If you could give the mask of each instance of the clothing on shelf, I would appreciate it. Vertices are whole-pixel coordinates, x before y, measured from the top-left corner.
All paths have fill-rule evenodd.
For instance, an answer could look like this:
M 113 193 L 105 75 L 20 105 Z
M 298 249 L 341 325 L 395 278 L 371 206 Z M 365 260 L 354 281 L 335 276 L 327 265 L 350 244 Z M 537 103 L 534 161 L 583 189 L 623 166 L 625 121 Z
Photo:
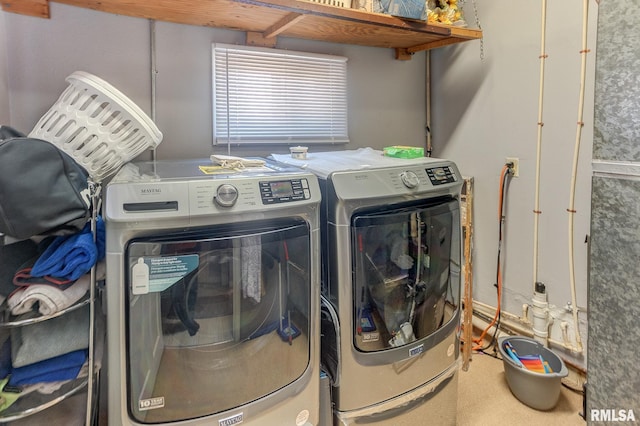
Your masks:
M 43 315 L 51 315 L 73 306 L 77 302 L 89 291 L 91 282 L 91 274 L 85 274 L 76 281 L 67 286 L 58 286 L 43 284 L 33 284 L 19 288 L 10 295 L 7 301 L 7 304 L 12 314 L 17 316 L 31 311 L 36 310 Z M 104 280 L 105 272 L 105 266 L 103 260 L 96 265 L 96 281 Z
M 15 274 L 13 278 L 14 290 L 10 295 L 17 291 L 16 288 L 25 287 L 36 285 L 48 285 L 57 287 L 62 290 L 66 289 L 72 285 L 75 281 L 64 278 L 58 278 L 47 275 L 41 276 L 32 276 L 32 267 L 37 258 L 32 259 L 15 272 Z
M 89 330 L 89 304 L 63 315 L 30 325 L 11 329 L 12 351 L 12 367 L 21 367 L 77 350 L 88 348 Z
M 5 387 L 8 383 L 8 378 L 0 380 L 0 413 L 8 408 L 23 395 L 17 392 L 5 391 Z
M 104 220 L 99 216 L 96 222 L 96 241 L 94 242 L 91 230 L 91 223 L 87 223 L 81 232 L 73 235 L 56 237 L 40 256 L 31 269 L 31 276 L 49 276 L 67 279 L 74 281 L 90 271 L 91 267 L 105 256 L 105 237 Z
M 64 290 L 48 285 L 32 285 L 20 288 L 8 298 L 7 303 L 10 310 L 13 315 L 20 315 L 30 312 L 36 308 L 43 315 L 50 315 L 63 310 L 71 306 L 81 299 L 89 290 L 90 280 L 89 274 L 86 274 L 76 281 L 70 286 Z
M 71 380 L 77 378 L 80 371 L 87 359 L 88 355 L 87 350 L 78 350 L 22 367 L 12 369 L 9 381 L 9 386 L 15 386 L 30 385 L 39 383 Z
M 4 323 L 0 324 L 0 420 L 8 419 L 29 423 L 31 414 L 46 409 L 61 402 L 81 388 L 94 386 L 96 368 L 100 368 L 100 360 L 94 359 L 98 350 L 93 335 L 96 331 L 93 290 L 97 282 L 105 279 L 105 223 L 96 213 L 100 208 L 100 186 L 87 181 L 88 187 L 82 194 L 85 207 L 82 221 L 75 221 L 43 233 L 4 234 L 23 240 L 0 246 L 0 294 Z M 95 403 L 94 397 L 88 391 L 87 413 L 91 412 Z M 90 219 L 87 215 L 92 205 L 94 209 Z M 14 216 L 1 219 L 14 220 Z M 47 209 L 48 214 L 56 210 Z M 104 328 L 97 334 L 104 334 Z M 62 217 L 53 220 L 63 221 Z

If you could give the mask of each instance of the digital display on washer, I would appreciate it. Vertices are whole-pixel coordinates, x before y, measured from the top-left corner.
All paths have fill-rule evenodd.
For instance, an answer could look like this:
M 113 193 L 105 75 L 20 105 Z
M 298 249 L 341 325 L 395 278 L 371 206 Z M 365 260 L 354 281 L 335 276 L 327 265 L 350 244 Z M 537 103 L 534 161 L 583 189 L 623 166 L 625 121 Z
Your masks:
M 426 169 L 427 174 L 430 180 L 433 185 L 438 185 L 455 182 L 455 176 L 450 167 L 448 166 L 444 166 L 442 167 L 438 167 Z
M 307 179 L 295 179 L 272 181 L 261 181 L 259 182 L 262 201 L 264 205 L 279 203 L 297 201 L 308 199 L 310 199 L 310 193 Z
M 275 197 L 289 197 L 294 195 L 292 183 L 289 181 L 279 181 L 275 182 L 270 182 L 271 194 Z

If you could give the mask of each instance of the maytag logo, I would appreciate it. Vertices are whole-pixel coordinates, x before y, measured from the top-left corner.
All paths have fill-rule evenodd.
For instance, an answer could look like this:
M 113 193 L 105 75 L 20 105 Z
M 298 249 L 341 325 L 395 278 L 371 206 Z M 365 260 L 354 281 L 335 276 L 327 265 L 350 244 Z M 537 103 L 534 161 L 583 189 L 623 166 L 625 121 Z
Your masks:
M 141 400 L 139 400 L 139 410 L 143 411 L 160 408 L 164 407 L 164 397 L 154 397 L 156 398 L 152 398 Z
M 419 345 L 419 346 L 412 348 L 409 349 L 409 356 L 412 357 L 416 356 L 420 354 L 424 351 L 424 347 L 423 345 Z
M 591 409 L 590 414 L 590 421 L 611 422 L 635 422 L 636 418 L 634 413 L 632 409 L 627 410 L 625 409 Z
M 367 180 L 369 176 L 365 174 L 361 174 L 359 175 L 355 175 L 354 178 L 356 180 Z
M 163 191 L 159 188 L 141 188 L 140 190 L 141 194 L 158 194 L 162 192 Z
M 239 414 L 223 419 L 219 420 L 219 426 L 228 426 L 235 425 L 239 424 L 243 422 L 243 413 L 239 413 Z

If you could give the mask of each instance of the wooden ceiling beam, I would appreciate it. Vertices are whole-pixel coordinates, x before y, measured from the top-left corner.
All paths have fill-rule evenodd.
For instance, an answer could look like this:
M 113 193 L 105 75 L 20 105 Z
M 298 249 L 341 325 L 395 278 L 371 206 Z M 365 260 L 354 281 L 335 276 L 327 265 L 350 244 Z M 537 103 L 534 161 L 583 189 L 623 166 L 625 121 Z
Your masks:
M 43 18 L 50 18 L 49 11 L 49 0 L 3 0 L 0 2 L 3 11 L 8 12 Z

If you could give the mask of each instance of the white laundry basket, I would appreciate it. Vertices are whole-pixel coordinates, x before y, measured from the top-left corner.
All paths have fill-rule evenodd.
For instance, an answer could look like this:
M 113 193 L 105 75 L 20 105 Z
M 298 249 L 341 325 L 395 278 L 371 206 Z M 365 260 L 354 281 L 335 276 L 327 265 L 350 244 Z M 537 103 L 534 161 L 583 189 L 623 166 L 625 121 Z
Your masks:
M 42 139 L 54 144 L 86 169 L 90 176 L 97 182 L 117 172 L 121 166 L 134 158 L 149 148 L 154 148 L 162 141 L 162 134 L 150 118 L 134 103 L 122 93 L 105 81 L 87 72 L 78 71 L 65 78 L 69 85 L 48 112 L 42 116 L 28 136 Z

